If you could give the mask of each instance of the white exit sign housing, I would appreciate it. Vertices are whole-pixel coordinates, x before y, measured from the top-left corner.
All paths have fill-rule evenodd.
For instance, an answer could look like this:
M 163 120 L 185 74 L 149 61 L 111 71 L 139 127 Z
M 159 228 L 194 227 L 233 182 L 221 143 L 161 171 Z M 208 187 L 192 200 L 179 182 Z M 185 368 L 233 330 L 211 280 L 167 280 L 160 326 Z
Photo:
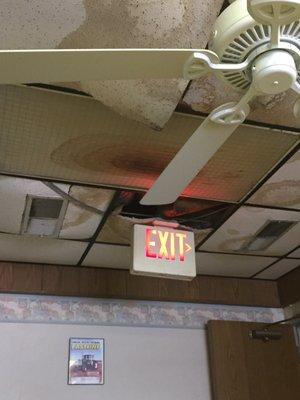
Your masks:
M 141 225 L 135 224 L 133 230 L 133 259 L 131 271 L 134 274 L 153 276 L 157 276 L 176 279 L 187 280 L 192 280 L 196 275 L 194 236 L 193 232 L 175 229 L 170 227 L 160 226 Z

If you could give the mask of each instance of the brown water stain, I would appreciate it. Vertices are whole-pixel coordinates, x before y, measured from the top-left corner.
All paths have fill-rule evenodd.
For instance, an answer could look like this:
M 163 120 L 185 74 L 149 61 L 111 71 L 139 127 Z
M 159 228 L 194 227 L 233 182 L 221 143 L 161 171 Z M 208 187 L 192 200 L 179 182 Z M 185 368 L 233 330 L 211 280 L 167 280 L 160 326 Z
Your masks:
M 106 189 L 96 188 L 85 188 L 76 186 L 71 188 L 70 193 L 72 196 L 79 200 L 83 203 L 94 207 L 104 212 L 115 191 Z M 90 219 L 96 217 L 96 214 L 79 207 L 73 206 L 72 212 L 67 213 L 67 217 L 64 221 L 62 230 L 78 226 L 84 223 Z
M 287 180 L 289 179 L 278 182 L 268 183 L 261 187 L 251 200 L 254 203 L 265 205 L 272 205 L 292 207 L 293 206 L 300 206 L 300 180 Z
M 175 153 L 173 146 L 165 147 L 161 150 L 157 148 L 144 147 L 142 152 L 138 152 L 137 149 L 121 143 L 108 146 L 103 146 L 99 143 L 99 136 L 95 135 L 85 135 L 79 137 L 73 138 L 65 142 L 53 151 L 50 156 L 51 161 L 68 168 L 77 170 L 82 169 L 95 172 L 120 174 L 122 176 L 132 174 L 153 177 L 157 176 L 171 160 Z

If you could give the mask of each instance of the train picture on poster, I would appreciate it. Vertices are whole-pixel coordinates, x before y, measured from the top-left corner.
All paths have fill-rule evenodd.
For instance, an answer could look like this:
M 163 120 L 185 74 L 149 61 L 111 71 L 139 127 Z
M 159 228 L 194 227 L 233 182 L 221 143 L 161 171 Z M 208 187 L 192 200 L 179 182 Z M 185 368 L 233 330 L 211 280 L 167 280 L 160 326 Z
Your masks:
M 104 384 L 104 339 L 88 338 L 71 338 L 69 344 L 69 365 L 68 384 Z

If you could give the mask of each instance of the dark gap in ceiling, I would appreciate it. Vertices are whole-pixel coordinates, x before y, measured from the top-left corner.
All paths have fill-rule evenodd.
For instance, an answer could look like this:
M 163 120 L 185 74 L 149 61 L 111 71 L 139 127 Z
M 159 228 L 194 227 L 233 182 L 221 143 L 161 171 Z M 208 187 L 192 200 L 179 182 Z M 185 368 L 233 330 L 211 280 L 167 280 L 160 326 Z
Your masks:
M 75 89 L 67 87 L 60 86 L 48 84 L 36 83 L 31 83 L 29 84 L 25 84 L 24 86 L 34 87 L 42 89 L 50 90 L 52 91 L 61 92 L 65 93 L 78 95 L 88 97 L 92 97 L 91 95 L 85 92 Z
M 144 193 L 140 193 L 127 191 L 121 191 L 120 196 L 115 208 L 121 208 L 119 215 L 130 218 L 145 219 L 163 219 L 169 221 L 175 221 L 192 229 L 203 229 L 214 228 L 220 218 L 232 209 L 233 205 L 214 201 L 185 198 L 181 197 L 174 203 L 169 205 L 151 206 L 144 206 L 139 203 Z

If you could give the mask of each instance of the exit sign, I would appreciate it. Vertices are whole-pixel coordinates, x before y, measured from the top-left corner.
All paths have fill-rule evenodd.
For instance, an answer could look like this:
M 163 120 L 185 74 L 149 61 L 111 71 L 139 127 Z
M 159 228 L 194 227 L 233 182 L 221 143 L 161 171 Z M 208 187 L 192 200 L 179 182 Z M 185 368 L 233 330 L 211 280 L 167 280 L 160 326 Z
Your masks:
M 180 230 L 167 226 L 153 225 L 155 226 L 143 225 L 134 225 L 133 238 L 133 260 L 131 272 L 135 274 L 139 274 L 153 276 L 159 276 L 171 278 L 189 280 L 193 279 L 196 275 L 194 240 L 194 236 L 193 232 Z

